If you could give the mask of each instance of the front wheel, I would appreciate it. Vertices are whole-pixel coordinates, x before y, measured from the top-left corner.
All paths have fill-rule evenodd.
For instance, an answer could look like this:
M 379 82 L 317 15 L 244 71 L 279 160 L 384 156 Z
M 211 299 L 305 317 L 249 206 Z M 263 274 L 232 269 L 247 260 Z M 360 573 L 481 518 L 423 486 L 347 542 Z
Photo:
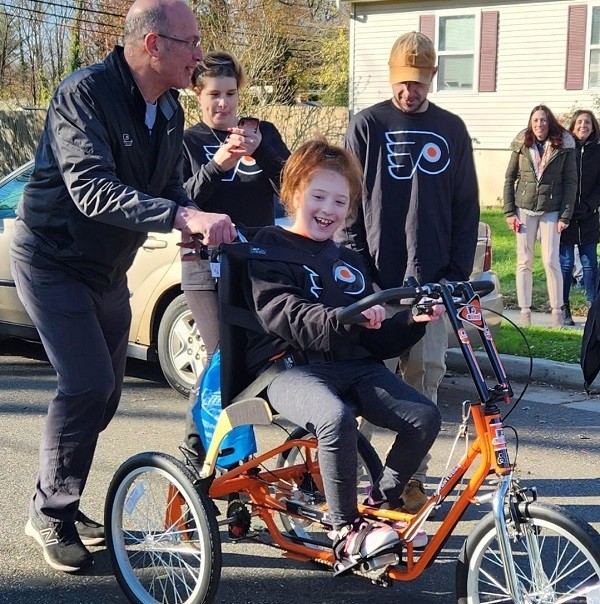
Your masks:
M 119 584 L 129 601 L 135 604 L 207 604 L 213 601 L 220 577 L 221 567 L 221 548 L 217 523 L 207 496 L 194 488 L 192 475 L 182 463 L 168 455 L 157 453 L 141 453 L 127 460 L 116 472 L 109 487 L 105 507 L 106 542 L 113 570 Z
M 600 536 L 590 525 L 558 506 L 546 504 L 525 502 L 518 505 L 519 523 L 507 519 L 507 525 L 517 578 L 523 602 L 538 604 L 568 602 L 575 604 L 585 604 L 592 601 L 593 596 L 600 599 Z M 459 556 L 456 575 L 457 600 L 459 604 L 468 604 L 514 602 L 507 589 L 493 514 L 485 516 L 465 542 Z

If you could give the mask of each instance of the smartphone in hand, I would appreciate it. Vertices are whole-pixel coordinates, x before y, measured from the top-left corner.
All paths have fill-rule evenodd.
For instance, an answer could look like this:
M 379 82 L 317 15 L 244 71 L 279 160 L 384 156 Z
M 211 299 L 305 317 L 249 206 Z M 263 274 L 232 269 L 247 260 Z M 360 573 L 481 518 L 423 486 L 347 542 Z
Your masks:
M 247 134 L 255 134 L 258 130 L 260 121 L 258 118 L 250 117 L 241 117 L 238 122 L 237 127 L 244 129 Z

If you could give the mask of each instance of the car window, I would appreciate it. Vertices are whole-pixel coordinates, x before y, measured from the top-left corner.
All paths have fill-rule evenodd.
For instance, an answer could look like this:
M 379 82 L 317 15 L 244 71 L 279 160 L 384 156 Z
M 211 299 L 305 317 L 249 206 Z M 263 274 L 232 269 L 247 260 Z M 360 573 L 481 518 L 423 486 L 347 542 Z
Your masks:
M 0 190 L 0 218 L 14 218 L 17 205 L 22 195 L 25 185 L 28 181 L 33 170 L 33 166 L 19 174 L 14 178 L 4 183 Z

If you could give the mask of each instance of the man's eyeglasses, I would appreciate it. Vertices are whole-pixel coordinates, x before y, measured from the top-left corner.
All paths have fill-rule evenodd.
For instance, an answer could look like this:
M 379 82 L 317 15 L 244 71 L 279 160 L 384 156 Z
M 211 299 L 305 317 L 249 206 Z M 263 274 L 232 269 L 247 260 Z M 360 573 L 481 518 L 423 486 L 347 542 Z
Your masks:
M 200 40 L 196 39 L 193 41 L 189 41 L 170 36 L 158 33 L 156 35 L 162 38 L 185 45 L 192 53 L 195 50 L 200 48 Z

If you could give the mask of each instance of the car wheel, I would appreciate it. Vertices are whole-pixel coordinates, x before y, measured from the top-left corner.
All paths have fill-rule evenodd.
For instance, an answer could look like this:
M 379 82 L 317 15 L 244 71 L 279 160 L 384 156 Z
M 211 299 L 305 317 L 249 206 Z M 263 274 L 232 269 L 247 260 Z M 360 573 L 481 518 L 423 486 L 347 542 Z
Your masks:
M 181 294 L 170 303 L 161 319 L 158 332 L 158 354 L 160 366 L 167 381 L 176 391 L 187 397 L 197 378 L 206 364 L 207 358 L 205 345 L 196 327 L 194 319 L 185 299 L 185 295 Z

